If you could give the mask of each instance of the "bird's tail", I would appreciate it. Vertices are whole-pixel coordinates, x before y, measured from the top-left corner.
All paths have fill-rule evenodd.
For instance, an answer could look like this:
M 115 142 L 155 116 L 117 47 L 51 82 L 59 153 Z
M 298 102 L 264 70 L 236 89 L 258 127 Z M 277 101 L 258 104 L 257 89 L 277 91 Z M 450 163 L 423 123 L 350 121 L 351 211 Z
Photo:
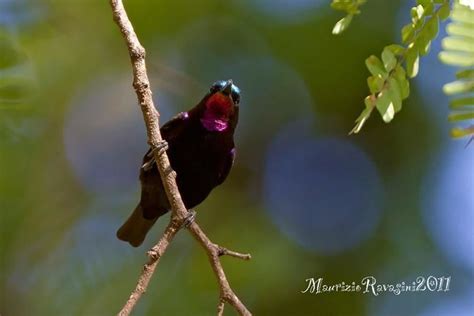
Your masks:
M 138 204 L 134 211 L 123 225 L 119 229 L 117 232 L 117 237 L 121 240 L 128 242 L 133 246 L 136 247 L 140 246 L 144 240 L 148 232 L 154 224 L 158 218 L 150 219 L 146 219 L 143 214 L 143 210 L 140 203 Z

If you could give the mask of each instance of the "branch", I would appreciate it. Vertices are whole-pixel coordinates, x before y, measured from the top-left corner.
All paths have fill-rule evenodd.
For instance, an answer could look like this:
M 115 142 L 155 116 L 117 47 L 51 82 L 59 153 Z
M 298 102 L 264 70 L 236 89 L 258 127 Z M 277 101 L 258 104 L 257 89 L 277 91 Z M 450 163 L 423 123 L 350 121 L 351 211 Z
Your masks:
M 228 302 L 232 306 L 233 306 L 240 315 L 252 315 L 233 291 L 230 286 L 220 261 L 219 257 L 226 254 L 245 260 L 251 260 L 251 254 L 243 254 L 227 250 L 212 242 L 205 234 L 198 225 L 194 222 L 187 228 L 194 237 L 200 243 L 207 253 L 211 265 L 218 281 L 220 289 L 220 302 L 218 306 L 218 315 L 222 315 L 224 307 L 224 302 Z
M 172 213 L 170 221 L 158 243 L 147 253 L 148 261 L 145 265 L 135 288 L 124 306 L 118 315 L 123 316 L 129 315 L 138 301 L 146 290 L 160 259 L 177 233 L 183 226 L 188 214 L 180 195 L 176 182 L 176 173 L 172 170 L 167 153 L 154 150 L 154 156 L 163 184 L 166 193 L 172 209 Z M 118 26 L 126 42 L 130 56 L 133 70 L 133 84 L 143 115 L 147 131 L 148 141 L 151 148 L 155 149 L 162 139 L 159 127 L 159 113 L 156 109 L 153 100 L 147 73 L 145 59 L 146 51 L 140 43 L 126 12 L 121 0 L 110 0 L 114 20 Z M 251 258 L 250 254 L 242 254 L 229 250 L 211 242 L 195 221 L 187 228 L 205 250 L 208 255 L 210 263 L 216 276 L 220 290 L 220 297 L 218 307 L 218 314 L 222 315 L 225 302 L 233 306 L 240 315 L 252 315 L 235 294 L 231 288 L 220 261 L 219 256 L 227 255 L 246 260 Z

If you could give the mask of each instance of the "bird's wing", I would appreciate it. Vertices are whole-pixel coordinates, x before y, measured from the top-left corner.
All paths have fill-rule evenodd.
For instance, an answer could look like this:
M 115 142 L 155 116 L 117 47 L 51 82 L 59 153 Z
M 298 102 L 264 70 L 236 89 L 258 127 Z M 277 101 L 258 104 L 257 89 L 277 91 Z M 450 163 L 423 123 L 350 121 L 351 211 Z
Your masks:
M 222 165 L 217 182 L 217 186 L 218 185 L 222 184 L 228 175 L 233 165 L 235 159 L 236 153 L 236 151 L 235 146 L 229 153 L 227 157 Z
M 161 127 L 160 130 L 162 138 L 169 143 L 173 141 L 176 136 L 178 135 L 180 130 L 184 125 L 182 124 L 189 116 L 187 112 L 181 112 L 175 116 Z M 153 155 L 151 147 L 147 152 L 143 158 L 142 167 L 145 171 L 150 170 L 153 166 L 155 162 Z
M 189 118 L 188 112 L 180 112 L 165 124 L 161 127 L 160 131 L 162 135 L 162 138 L 169 142 L 171 142 L 176 136 L 180 130 L 184 125 L 185 124 L 181 124 Z

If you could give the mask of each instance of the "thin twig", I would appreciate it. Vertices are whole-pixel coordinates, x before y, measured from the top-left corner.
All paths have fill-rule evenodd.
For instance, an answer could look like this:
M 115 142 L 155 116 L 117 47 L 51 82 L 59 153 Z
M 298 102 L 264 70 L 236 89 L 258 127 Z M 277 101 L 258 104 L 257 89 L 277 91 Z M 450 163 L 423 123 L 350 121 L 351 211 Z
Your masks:
M 223 314 L 225 306 L 225 301 L 221 300 L 218 305 L 217 312 L 217 316 L 223 316 Z
M 148 257 L 148 262 L 144 265 L 143 270 L 138 280 L 136 287 L 132 292 L 129 298 L 126 303 L 122 309 L 118 314 L 120 316 L 128 316 L 132 311 L 134 307 L 142 295 L 145 293 L 152 276 L 157 265 L 161 257 L 164 253 L 172 240 L 178 231 L 179 230 L 174 227 L 171 221 L 163 235 L 157 244 L 147 253 Z
M 188 213 L 181 198 L 176 182 L 176 174 L 172 169 L 166 152 L 154 151 L 154 155 L 166 193 L 172 209 L 172 215 L 169 223 L 158 243 L 147 253 L 148 259 L 134 289 L 126 303 L 118 315 L 123 316 L 128 316 L 144 292 L 145 293 L 151 278 L 160 259 L 177 233 L 182 227 Z M 145 63 L 145 50 L 139 41 L 123 5 L 122 0 L 110 0 L 114 20 L 118 26 L 126 42 L 130 56 L 133 70 L 133 86 L 136 92 L 146 126 L 149 145 L 155 149 L 162 139 L 159 127 L 159 113 L 156 109 L 153 101 Z M 246 260 L 251 258 L 250 254 L 242 254 L 229 250 L 211 242 L 195 221 L 187 228 L 205 250 L 208 255 L 210 263 L 216 276 L 220 290 L 220 294 L 218 306 L 218 315 L 222 315 L 225 302 L 229 303 L 240 315 L 252 315 L 232 290 L 227 279 L 219 258 L 223 254 Z
M 211 265 L 216 276 L 220 289 L 220 300 L 219 307 L 224 300 L 226 302 L 233 306 L 240 315 L 251 315 L 250 311 L 246 307 L 240 300 L 233 291 L 230 286 L 219 258 L 220 254 L 220 249 L 224 249 L 212 242 L 205 234 L 198 225 L 198 224 L 194 222 L 187 228 L 191 233 L 201 244 L 206 251 Z M 241 254 L 236 252 L 232 252 L 237 255 L 234 257 L 236 257 L 248 260 L 252 256 L 249 254 Z

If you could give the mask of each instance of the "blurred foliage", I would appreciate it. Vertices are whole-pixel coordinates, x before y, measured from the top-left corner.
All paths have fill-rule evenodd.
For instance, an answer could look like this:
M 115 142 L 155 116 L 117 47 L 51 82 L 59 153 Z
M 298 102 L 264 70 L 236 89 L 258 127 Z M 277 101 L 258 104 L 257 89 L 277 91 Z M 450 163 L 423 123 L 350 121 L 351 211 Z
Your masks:
M 473 108 L 474 104 L 474 3 L 471 7 L 461 4 L 460 1 L 456 1 L 451 14 L 451 22 L 447 27 L 447 37 L 443 39 L 443 47 L 444 51 L 439 54 L 439 57 L 442 62 L 460 68 L 456 75 L 456 81 L 446 84 L 443 88 L 444 92 L 451 97 L 450 106 L 452 112 L 449 116 L 450 122 L 470 123 L 470 125 L 463 127 L 456 127 L 451 130 L 451 135 L 456 138 L 474 135 L 474 125 L 472 121 L 474 118 L 474 112 Z
M 27 137 L 28 128 L 25 124 L 24 115 L 32 112 L 31 105 L 31 100 L 35 90 L 35 81 L 31 64 L 25 52 L 16 41 L 14 33 L 0 28 L 0 113 L 4 113 L 0 117 L 0 137 L 1 141 L 9 141 L 16 140 L 20 137 Z
M 160 111 L 166 109 L 173 114 L 194 105 L 213 80 L 241 77 L 236 83 L 242 88 L 241 120 L 237 133 L 238 158 L 229 178 L 198 209 L 198 220 L 212 240 L 229 248 L 253 254 L 250 263 L 223 257 L 223 264 L 235 291 L 255 315 L 415 315 L 449 296 L 435 293 L 394 297 L 388 294 L 377 297 L 355 293 L 302 295 L 308 277 L 323 277 L 327 283 L 358 281 L 366 275 L 376 275 L 382 282 L 409 281 L 413 275 L 436 273 L 452 274 L 454 298 L 472 282 L 472 271 L 460 269 L 437 246 L 423 217 L 421 199 L 432 199 L 432 183 L 425 184 L 424 178 L 442 167 L 430 168 L 431 160 L 445 150 L 441 124 L 426 109 L 416 82 L 410 82 L 411 97 L 405 101 L 411 111 L 403 111 L 403 120 L 395 120 L 388 129 L 378 119 L 366 123 L 364 137 L 345 138 L 365 91 L 364 58 L 387 43 L 394 42 L 395 14 L 403 6 L 399 1 L 372 0 L 362 9 L 370 19 L 359 19 L 342 38 L 327 32 L 338 15 L 325 5 L 308 11 L 301 19 L 287 20 L 259 12 L 254 1 L 137 0 L 124 2 L 141 42 L 146 48 L 151 82 Z M 115 238 L 115 231 L 138 201 L 138 178 L 128 179 L 128 167 L 138 172 L 141 156 L 146 150 L 146 135 L 133 94 L 128 53 L 111 16 L 108 1 L 84 0 L 11 0 L 0 2 L 0 76 L 1 88 L 0 125 L 0 313 L 7 316 L 76 315 L 108 315 L 116 313 L 128 297 L 146 257 L 145 253 L 163 230 L 167 217 L 159 221 L 143 247 L 133 249 Z M 329 254 L 304 248 L 275 224 L 275 217 L 262 200 L 265 185 L 262 174 L 268 147 L 282 127 L 292 123 L 299 127 L 298 117 L 310 121 L 309 138 L 341 138 L 363 152 L 380 177 L 380 220 L 367 238 L 341 253 Z M 216 283 L 204 252 L 186 232 L 179 234 L 162 261 L 134 315 L 208 315 L 214 312 L 218 298 Z M 408 76 L 396 46 L 389 46 L 380 58 L 367 61 L 372 71 L 396 80 Z M 304 184 L 316 191 L 329 186 L 336 190 L 347 175 L 337 169 L 324 179 L 312 177 Z M 306 214 L 302 221 L 307 229 L 312 222 L 325 223 L 327 218 L 317 216 L 319 202 L 311 196 L 304 199 Z M 347 239 L 346 230 L 352 227 L 336 209 L 323 210 L 347 226 L 327 226 L 339 236 L 331 242 Z M 347 201 L 353 192 L 348 190 L 333 198 Z M 370 87 L 379 93 L 379 79 L 371 79 Z M 294 208 L 288 207 L 288 222 L 293 222 Z M 367 221 L 356 212 L 350 220 Z M 467 223 L 455 210 L 451 216 Z M 360 180 L 358 190 L 365 189 L 365 179 Z M 310 161 L 326 169 L 324 161 Z M 11 12 L 1 5 L 8 2 L 13 8 Z M 448 204 L 457 211 L 456 198 Z M 306 1 L 287 1 L 296 6 Z M 419 20 L 428 21 L 434 13 Z M 245 58 L 248 67 L 238 63 Z M 393 54 L 399 63 L 394 67 Z

